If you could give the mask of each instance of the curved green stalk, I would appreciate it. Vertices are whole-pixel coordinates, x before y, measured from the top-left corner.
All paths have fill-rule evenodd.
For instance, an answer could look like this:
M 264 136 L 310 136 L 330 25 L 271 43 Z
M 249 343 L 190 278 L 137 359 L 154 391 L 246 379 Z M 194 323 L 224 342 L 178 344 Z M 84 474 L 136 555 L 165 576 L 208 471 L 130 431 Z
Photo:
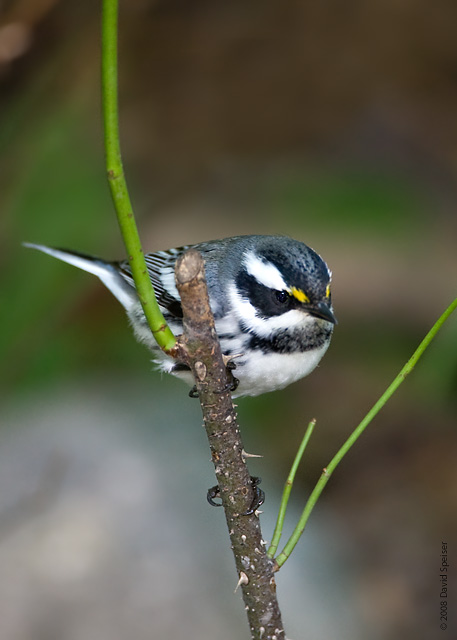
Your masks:
M 117 42 L 118 0 L 103 0 L 102 17 L 102 94 L 106 164 L 108 180 L 121 232 L 127 252 L 136 289 L 150 328 L 159 346 L 165 351 L 170 351 L 177 342 L 160 311 L 148 273 L 133 212 L 122 165 L 119 137 L 117 86 Z
M 277 519 L 271 543 L 267 553 L 268 557 L 273 558 L 277 550 L 282 533 L 286 511 L 290 495 L 297 470 L 316 423 L 316 419 L 312 419 L 309 423 L 299 448 L 296 455 L 290 471 L 284 487 Z
M 282 566 L 288 558 L 298 541 L 304 530 L 309 517 L 315 505 L 331 476 L 339 463 L 373 419 L 413 369 L 443 324 L 457 307 L 457 299 L 455 299 L 432 327 L 411 357 L 390 385 L 352 433 L 324 470 L 308 500 L 297 525 L 285 546 L 276 559 L 278 567 Z

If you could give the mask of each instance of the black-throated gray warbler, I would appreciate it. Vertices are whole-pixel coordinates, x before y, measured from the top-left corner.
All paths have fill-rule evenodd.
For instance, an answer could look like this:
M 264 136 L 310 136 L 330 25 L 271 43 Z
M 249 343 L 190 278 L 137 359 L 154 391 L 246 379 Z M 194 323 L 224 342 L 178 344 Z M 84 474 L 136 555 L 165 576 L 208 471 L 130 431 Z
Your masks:
M 233 396 L 256 395 L 282 388 L 310 373 L 318 364 L 328 347 L 336 320 L 332 310 L 330 289 L 331 273 L 326 264 L 317 253 L 301 242 L 282 236 L 247 235 L 192 245 L 203 255 L 210 302 L 215 319 L 217 333 L 225 356 L 233 356 L 239 385 Z M 124 306 L 138 340 L 146 344 L 154 353 L 154 359 L 160 369 L 177 376 L 192 384 L 192 376 L 188 368 L 167 357 L 158 347 L 147 324 L 135 289 L 128 262 L 109 262 L 79 253 L 27 243 L 27 247 L 32 247 L 96 275 Z M 191 247 L 187 246 L 145 255 L 147 267 L 160 307 L 175 336 L 182 332 L 182 311 L 174 277 L 174 265 L 178 256 Z

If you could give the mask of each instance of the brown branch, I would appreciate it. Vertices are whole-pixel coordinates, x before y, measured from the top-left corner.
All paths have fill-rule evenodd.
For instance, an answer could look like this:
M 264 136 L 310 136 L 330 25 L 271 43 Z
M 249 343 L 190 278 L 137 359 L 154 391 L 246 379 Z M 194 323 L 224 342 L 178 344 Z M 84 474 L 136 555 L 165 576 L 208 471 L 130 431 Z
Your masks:
M 214 320 L 209 303 L 202 257 L 196 250 L 189 250 L 177 261 L 175 273 L 183 311 L 184 333 L 173 350 L 173 354 L 179 361 L 187 363 L 191 367 L 196 383 L 222 503 L 225 513 L 239 581 L 242 591 L 251 631 L 251 637 L 256 640 L 283 640 L 284 634 L 276 593 L 273 562 L 267 557 L 257 514 L 241 515 L 248 511 L 253 499 L 253 492 L 249 473 L 243 457 L 243 448 L 236 413 L 228 386 L 228 378 L 214 324 Z

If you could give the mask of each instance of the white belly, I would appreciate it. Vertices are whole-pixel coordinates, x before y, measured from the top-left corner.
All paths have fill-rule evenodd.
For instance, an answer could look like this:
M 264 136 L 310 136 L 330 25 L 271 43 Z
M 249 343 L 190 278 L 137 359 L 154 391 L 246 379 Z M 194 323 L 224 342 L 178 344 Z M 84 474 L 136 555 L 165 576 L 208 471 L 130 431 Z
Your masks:
M 313 371 L 324 355 L 330 343 L 330 339 L 322 346 L 316 349 L 297 353 L 269 353 L 265 354 L 260 350 L 251 351 L 248 360 L 244 356 L 246 334 L 240 334 L 239 338 L 221 341 L 222 351 L 234 354 L 241 354 L 239 358 L 234 357 L 234 362 L 237 366 L 233 373 L 239 381 L 239 386 L 233 394 L 234 399 L 241 396 L 255 396 L 283 388 L 307 375 Z M 190 385 L 194 384 L 193 375 L 188 371 L 172 372 L 175 361 L 168 357 L 162 352 L 155 349 L 156 353 L 155 362 L 161 370 L 174 375 Z M 216 324 L 219 335 L 224 330 L 224 320 Z
M 234 375 L 240 379 L 239 387 L 233 395 L 236 397 L 246 395 L 254 396 L 283 388 L 307 375 L 313 371 L 325 353 L 328 347 L 329 342 L 318 349 L 302 353 L 286 354 L 271 353 L 267 355 L 260 352 L 253 354 L 248 363 L 234 371 Z
M 313 371 L 327 350 L 328 344 L 318 349 L 302 353 L 290 354 L 262 354 L 261 352 L 253 353 L 248 363 L 238 366 L 234 373 L 235 377 L 239 379 L 239 386 L 233 394 L 234 399 L 241 396 L 255 396 L 283 388 L 307 375 Z M 173 374 L 190 385 L 194 384 L 191 372 L 179 372 Z M 168 358 L 158 364 L 162 370 L 171 373 L 174 362 Z

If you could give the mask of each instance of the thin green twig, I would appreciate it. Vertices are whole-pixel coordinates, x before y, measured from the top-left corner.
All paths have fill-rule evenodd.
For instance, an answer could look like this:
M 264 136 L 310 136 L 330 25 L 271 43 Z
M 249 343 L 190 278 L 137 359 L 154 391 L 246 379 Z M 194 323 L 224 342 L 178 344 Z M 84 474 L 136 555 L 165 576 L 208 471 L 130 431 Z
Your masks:
M 278 567 L 282 566 L 288 558 L 298 541 L 304 530 L 309 517 L 323 490 L 337 466 L 373 419 L 413 369 L 443 324 L 457 307 L 457 299 L 455 299 L 436 322 L 427 334 L 411 357 L 390 385 L 352 433 L 324 470 L 308 500 L 297 525 L 283 549 L 276 559 Z
M 123 169 L 119 138 L 118 109 L 117 33 L 118 15 L 118 0 L 103 0 L 102 11 L 102 97 L 107 175 L 113 201 L 132 272 L 134 283 L 148 323 L 159 346 L 165 351 L 171 350 L 176 341 L 159 308 L 148 273 L 131 204 Z
M 267 553 L 268 557 L 273 558 L 277 550 L 282 533 L 286 511 L 290 495 L 297 470 L 316 423 L 316 419 L 312 419 L 308 425 L 301 443 L 296 455 L 285 484 L 282 496 L 278 515 L 271 543 Z

